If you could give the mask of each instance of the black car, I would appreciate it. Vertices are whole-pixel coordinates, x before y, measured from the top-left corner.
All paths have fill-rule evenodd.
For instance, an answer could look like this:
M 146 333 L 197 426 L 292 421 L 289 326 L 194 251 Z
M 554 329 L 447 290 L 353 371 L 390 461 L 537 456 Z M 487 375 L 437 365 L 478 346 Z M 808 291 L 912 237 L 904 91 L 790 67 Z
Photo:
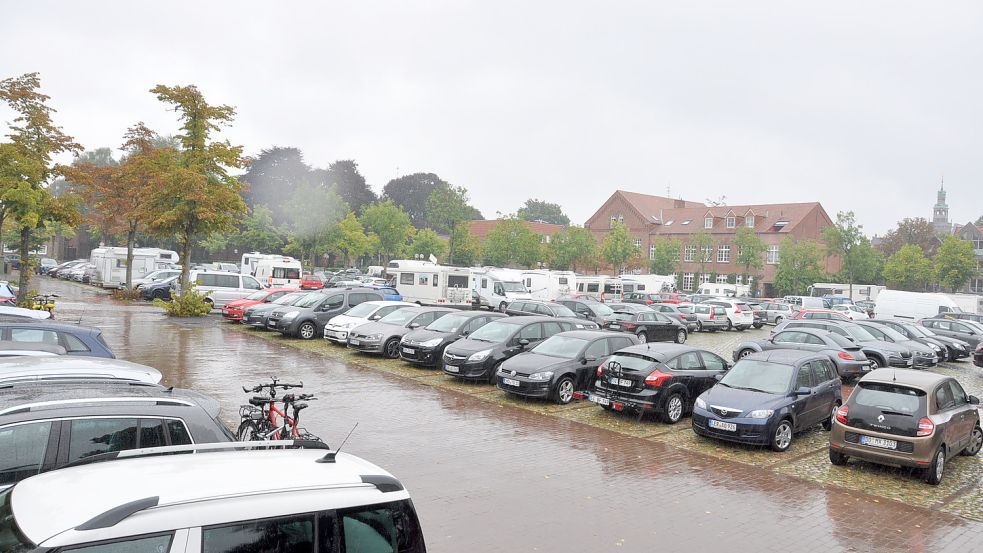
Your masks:
M 650 310 L 646 312 L 630 313 L 621 311 L 614 312 L 612 321 L 606 325 L 606 329 L 635 334 L 641 343 L 650 342 L 673 341 L 679 344 L 685 343 L 688 333 L 686 325 L 661 313 Z
M 859 320 L 854 323 L 861 327 L 880 341 L 885 342 L 890 342 L 907 348 L 913 352 L 913 367 L 918 368 L 929 368 L 938 364 L 940 347 L 936 346 L 931 346 L 909 339 L 906 336 L 887 326 L 865 320 Z
M 602 327 L 612 319 L 613 311 L 611 308 L 604 304 L 596 301 L 583 299 L 571 299 L 563 298 L 556 301 L 567 307 L 575 313 L 576 317 L 592 321 Z
M 484 325 L 469 336 L 446 347 L 443 356 L 443 370 L 446 374 L 463 379 L 494 383 L 496 370 L 505 360 L 524 351 L 545 339 L 564 331 L 575 330 L 575 323 L 565 319 L 537 316 L 499 318 Z
M 634 303 L 606 303 L 606 305 L 615 312 L 639 313 L 644 312 L 653 312 L 652 306 Z
M 103 338 L 101 329 L 79 325 L 62 324 L 40 320 L 30 320 L 26 319 L 17 321 L 0 321 L 0 340 L 23 343 L 38 343 L 64 347 L 68 355 L 77 356 L 111 358 L 115 359 L 115 355 Z
M 807 320 L 792 320 L 786 321 L 776 326 L 772 333 L 795 328 L 812 328 L 827 331 L 844 337 L 860 346 L 865 356 L 872 362 L 872 369 L 887 367 L 904 368 L 911 368 L 914 364 L 914 351 L 905 345 L 879 340 L 864 328 L 851 321 L 830 319 L 809 319 Z
M 442 364 L 443 350 L 450 344 L 469 335 L 489 322 L 507 316 L 501 313 L 465 311 L 461 312 L 450 313 L 437 319 L 425 327 L 412 330 L 403 337 L 400 343 L 399 355 L 403 360 L 416 364 L 426 366 L 436 366 Z
M 498 388 L 510 394 L 552 400 L 560 404 L 568 404 L 574 397 L 576 392 L 586 391 L 591 386 L 598 366 L 612 353 L 636 344 L 637 340 L 633 337 L 606 331 L 577 330 L 555 334 L 531 349 L 506 360 L 496 373 Z
M 587 398 L 607 409 L 635 412 L 641 414 L 659 414 L 665 422 L 672 424 L 678 422 L 684 414 L 691 411 L 695 398 L 715 384 L 717 377 L 724 374 L 729 367 L 726 361 L 712 352 L 682 345 L 670 344 L 645 344 L 631 347 L 614 353 L 598 370 L 593 390 Z
M 286 294 L 275 300 L 269 303 L 262 303 L 251 306 L 245 309 L 242 316 L 242 323 L 248 326 L 259 328 L 267 329 L 267 321 L 270 314 L 274 309 L 286 306 L 291 306 L 299 301 L 303 298 L 316 292 L 301 291 Z
M 623 301 L 626 303 L 649 305 L 660 303 L 662 299 L 659 293 L 633 292 L 627 292 L 623 294 Z
M 506 308 L 505 313 L 511 316 L 542 315 L 540 316 L 558 317 L 575 318 L 576 314 L 567 307 L 559 303 L 534 300 L 518 300 L 510 303 Z
M 180 275 L 176 275 L 160 281 L 145 283 L 138 286 L 138 289 L 141 299 L 148 300 L 156 299 L 171 300 L 171 295 L 176 288 L 179 282 Z
M 289 306 L 279 306 L 271 311 L 267 319 L 267 328 L 280 332 L 285 335 L 298 337 L 307 340 L 323 336 L 324 327 L 331 318 L 342 313 L 355 306 L 368 301 L 380 301 L 384 298 L 379 292 L 366 288 L 347 288 L 343 289 L 327 289 L 311 294 Z
M 973 351 L 973 364 L 978 367 L 983 367 L 983 342 Z
M 941 348 L 939 361 L 955 361 L 969 356 L 971 351 L 967 343 L 961 340 L 940 335 L 927 328 L 908 321 L 889 319 L 871 319 L 867 322 L 881 324 L 893 329 L 912 340 L 929 345 L 935 345 Z

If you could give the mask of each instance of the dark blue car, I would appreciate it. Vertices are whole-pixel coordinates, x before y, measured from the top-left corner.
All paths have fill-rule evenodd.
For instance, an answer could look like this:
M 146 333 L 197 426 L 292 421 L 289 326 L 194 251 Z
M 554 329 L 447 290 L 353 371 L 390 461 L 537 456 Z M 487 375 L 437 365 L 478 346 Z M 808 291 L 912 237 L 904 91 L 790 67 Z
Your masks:
M 832 413 L 842 402 L 841 381 L 832 362 L 826 355 L 794 350 L 774 350 L 749 355 L 743 358 L 719 380 L 715 386 L 696 399 L 692 417 L 693 430 L 698 435 L 754 445 L 766 445 L 779 452 L 787 450 L 791 444 L 795 433 L 822 424 L 828 431 Z
M 30 344 L 33 343 L 64 347 L 68 355 L 110 358 L 115 358 L 114 354 L 102 337 L 102 331 L 96 328 L 77 325 L 61 324 L 44 321 L 26 321 L 22 322 L 0 322 L 0 340 Z

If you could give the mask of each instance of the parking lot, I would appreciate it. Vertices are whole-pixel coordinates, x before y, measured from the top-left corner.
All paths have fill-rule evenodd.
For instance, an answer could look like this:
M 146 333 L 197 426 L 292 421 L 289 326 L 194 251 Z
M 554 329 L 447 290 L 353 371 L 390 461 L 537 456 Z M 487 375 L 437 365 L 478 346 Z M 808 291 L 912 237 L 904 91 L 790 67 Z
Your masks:
M 583 401 L 564 406 L 507 399 L 491 386 L 461 384 L 433 371 L 405 367 L 402 363 L 357 355 L 319 340 L 303 342 L 225 325 L 214 315 L 202 320 L 167 320 L 152 306 L 116 304 L 101 292 L 67 283 L 45 280 L 42 290 L 60 293 L 58 318 L 101 327 L 118 357 L 160 368 L 166 383 L 212 395 L 221 401 L 226 423 L 235 425 L 238 406 L 247 398 L 239 386 L 257 383 L 273 375 L 301 381 L 319 397 L 304 414 L 308 428 L 335 447 L 359 423 L 345 449 L 378 463 L 400 477 L 413 494 L 431 551 L 621 551 L 726 549 L 730 551 L 900 551 L 966 551 L 983 536 L 980 487 L 983 465 L 978 458 L 955 459 L 943 485 L 935 489 L 900 471 L 856 463 L 833 468 L 826 459 L 825 434 L 818 430 L 802 434 L 785 454 L 697 439 L 686 421 L 674 426 L 603 411 Z M 727 357 L 738 342 L 768 335 L 762 330 L 693 335 L 689 343 L 715 351 Z M 937 369 L 956 376 L 969 392 L 981 396 L 980 371 L 966 361 Z

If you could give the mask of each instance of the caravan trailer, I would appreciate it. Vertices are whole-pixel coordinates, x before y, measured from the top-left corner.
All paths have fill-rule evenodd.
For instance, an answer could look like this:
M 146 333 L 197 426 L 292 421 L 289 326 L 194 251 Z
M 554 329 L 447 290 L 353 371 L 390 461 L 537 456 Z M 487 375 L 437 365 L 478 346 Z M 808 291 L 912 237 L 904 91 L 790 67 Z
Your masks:
M 623 287 L 621 278 L 604 275 L 586 276 L 577 276 L 576 287 L 578 293 L 594 297 L 602 302 L 607 301 L 620 301 L 623 296 Z
M 471 307 L 470 271 L 465 268 L 443 266 L 429 261 L 409 260 L 394 260 L 389 262 L 386 271 L 388 277 L 395 280 L 395 284 L 403 301 L 416 303 L 422 305 L 456 307 Z
M 556 271 L 541 269 L 537 270 L 527 270 L 522 272 L 522 280 L 533 299 L 552 301 L 569 294 L 575 289 L 576 281 L 576 274 L 571 271 Z
M 241 274 L 255 275 L 256 268 L 259 261 L 265 259 L 271 259 L 282 258 L 282 255 L 270 254 L 266 254 L 258 252 L 250 252 L 242 254 L 240 268 Z
M 299 287 L 302 276 L 302 267 L 300 261 L 288 256 L 269 256 L 262 259 L 257 260 L 252 275 L 267 287 Z
M 622 274 L 620 278 L 622 283 L 623 293 L 637 292 L 650 293 L 670 292 L 675 291 L 675 278 L 671 276 L 650 274 L 646 275 L 638 275 Z
M 814 283 L 809 289 L 809 294 L 814 297 L 837 296 L 843 296 L 847 297 L 853 301 L 867 300 L 876 302 L 878 294 L 882 291 L 888 289 L 884 286 L 854 283 L 852 289 L 853 291 L 852 298 L 850 294 L 850 285 L 841 283 Z
M 127 247 L 100 247 L 92 250 L 89 262 L 95 266 L 95 273 L 90 281 L 94 285 L 100 286 L 104 288 L 121 288 L 125 286 L 126 278 Z M 142 278 L 153 271 L 157 270 L 158 252 L 156 248 L 133 248 L 132 273 L 130 278 L 137 279 Z
M 470 268 L 473 289 L 477 298 L 478 307 L 486 307 L 504 312 L 507 305 L 515 300 L 533 299 L 523 281 L 523 274 L 516 270 L 491 267 Z

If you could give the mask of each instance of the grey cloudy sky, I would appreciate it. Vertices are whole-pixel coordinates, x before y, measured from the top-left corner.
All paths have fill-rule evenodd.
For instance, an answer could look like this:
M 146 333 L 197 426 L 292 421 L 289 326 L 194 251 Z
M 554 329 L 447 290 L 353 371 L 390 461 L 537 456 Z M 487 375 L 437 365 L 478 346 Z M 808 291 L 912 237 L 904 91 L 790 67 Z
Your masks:
M 930 216 L 940 177 L 944 173 L 954 221 L 963 222 L 983 215 L 981 108 L 983 96 L 983 2 L 854 2 L 474 2 L 457 0 L 329 2 L 51 2 L 3 2 L 0 23 L 0 78 L 38 70 L 64 129 L 86 147 L 117 146 L 126 127 L 141 119 L 163 134 L 176 131 L 176 119 L 147 91 L 156 84 L 198 84 L 210 102 L 235 105 L 237 123 L 223 135 L 253 154 L 273 145 L 301 147 L 310 165 L 324 166 L 336 159 L 354 158 L 377 192 L 395 175 L 427 170 L 470 190 L 473 202 L 488 217 L 513 211 L 531 195 L 559 203 L 580 224 L 616 189 L 677 196 L 700 201 L 725 195 L 730 203 L 821 201 L 830 213 L 853 209 L 869 233 L 883 233 L 903 216 Z

